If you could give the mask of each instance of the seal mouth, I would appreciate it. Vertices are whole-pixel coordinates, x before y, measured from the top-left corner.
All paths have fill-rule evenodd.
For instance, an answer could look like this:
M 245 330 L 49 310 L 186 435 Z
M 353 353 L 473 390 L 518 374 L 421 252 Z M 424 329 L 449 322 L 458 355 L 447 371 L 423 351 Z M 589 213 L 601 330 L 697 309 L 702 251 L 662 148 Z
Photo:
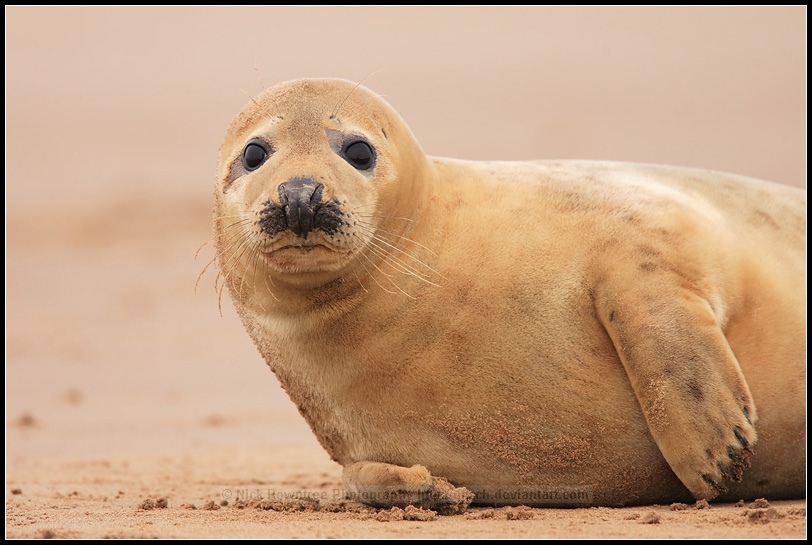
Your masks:
M 323 272 L 335 270 L 343 265 L 354 256 L 352 250 L 338 249 L 326 244 L 318 243 L 307 243 L 303 244 L 289 241 L 285 241 L 278 244 L 260 249 L 259 253 L 267 265 L 282 273 L 296 274 L 306 272 Z
M 297 253 L 302 255 L 306 255 L 315 250 L 319 250 L 335 254 L 340 254 L 340 252 L 323 244 L 288 244 L 273 248 L 260 250 L 263 254 L 269 257 L 281 253 Z

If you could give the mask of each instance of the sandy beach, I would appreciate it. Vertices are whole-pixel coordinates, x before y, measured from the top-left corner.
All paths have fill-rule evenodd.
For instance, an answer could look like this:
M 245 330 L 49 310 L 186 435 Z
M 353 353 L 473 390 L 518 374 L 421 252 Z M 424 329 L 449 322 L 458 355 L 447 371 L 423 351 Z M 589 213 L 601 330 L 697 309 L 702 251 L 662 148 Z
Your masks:
M 341 467 L 329 459 L 245 333 L 227 296 L 216 293 L 210 221 L 217 151 L 230 119 L 260 89 L 297 76 L 358 78 L 387 98 L 407 121 L 428 154 L 469 159 L 587 158 L 674 164 L 727 171 L 806 187 L 806 8 L 269 8 L 6 7 L 6 538 L 340 538 L 363 537 L 408 538 L 805 538 L 806 500 L 574 509 L 474 508 L 460 515 L 378 510 L 342 500 Z

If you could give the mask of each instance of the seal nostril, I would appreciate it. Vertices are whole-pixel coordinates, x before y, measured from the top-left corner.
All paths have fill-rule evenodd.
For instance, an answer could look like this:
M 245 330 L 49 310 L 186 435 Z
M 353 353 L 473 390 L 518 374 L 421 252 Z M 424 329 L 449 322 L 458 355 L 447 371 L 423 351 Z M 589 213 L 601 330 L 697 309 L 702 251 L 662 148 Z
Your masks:
M 320 183 L 318 183 L 310 199 L 310 204 L 312 209 L 316 210 L 322 202 L 322 195 L 324 186 Z
M 288 228 L 296 235 L 306 239 L 309 232 L 313 229 L 316 209 L 321 204 L 323 185 L 310 178 L 300 178 L 296 177 L 280 185 L 278 190 L 281 204 L 284 212 Z

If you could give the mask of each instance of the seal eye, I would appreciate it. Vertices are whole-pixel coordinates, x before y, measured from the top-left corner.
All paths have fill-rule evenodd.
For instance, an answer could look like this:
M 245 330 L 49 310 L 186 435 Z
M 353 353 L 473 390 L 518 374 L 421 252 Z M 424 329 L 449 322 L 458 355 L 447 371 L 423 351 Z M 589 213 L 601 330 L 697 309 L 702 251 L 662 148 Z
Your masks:
M 372 148 L 367 142 L 358 140 L 347 144 L 343 151 L 344 158 L 355 168 L 359 170 L 366 170 L 372 167 L 374 162 L 374 152 Z
M 255 170 L 265 162 L 269 154 L 268 151 L 267 146 L 261 139 L 252 139 L 246 146 L 242 155 L 242 161 L 246 170 L 251 171 Z

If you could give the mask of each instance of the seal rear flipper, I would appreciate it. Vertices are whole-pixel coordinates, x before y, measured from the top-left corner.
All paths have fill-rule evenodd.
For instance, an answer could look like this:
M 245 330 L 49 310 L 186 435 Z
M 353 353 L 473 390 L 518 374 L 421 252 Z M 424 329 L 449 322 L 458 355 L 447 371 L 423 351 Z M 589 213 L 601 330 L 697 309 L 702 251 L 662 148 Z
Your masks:
M 347 492 L 348 498 L 376 507 L 404 507 L 411 505 L 436 511 L 441 514 L 458 514 L 464 512 L 475 496 L 465 488 L 454 487 L 446 479 L 435 477 L 423 466 L 415 465 L 409 468 L 380 462 L 363 461 L 344 466 L 343 479 Z
M 636 283 L 621 279 L 613 284 L 610 280 L 596 292 L 597 315 L 610 337 L 626 371 L 652 434 L 662 454 L 676 475 L 697 499 L 711 499 L 727 491 L 726 480 L 741 481 L 742 474 L 750 465 L 748 458 L 757 439 L 755 427 L 756 410 L 747 384 L 709 302 L 696 290 L 674 283 Z

